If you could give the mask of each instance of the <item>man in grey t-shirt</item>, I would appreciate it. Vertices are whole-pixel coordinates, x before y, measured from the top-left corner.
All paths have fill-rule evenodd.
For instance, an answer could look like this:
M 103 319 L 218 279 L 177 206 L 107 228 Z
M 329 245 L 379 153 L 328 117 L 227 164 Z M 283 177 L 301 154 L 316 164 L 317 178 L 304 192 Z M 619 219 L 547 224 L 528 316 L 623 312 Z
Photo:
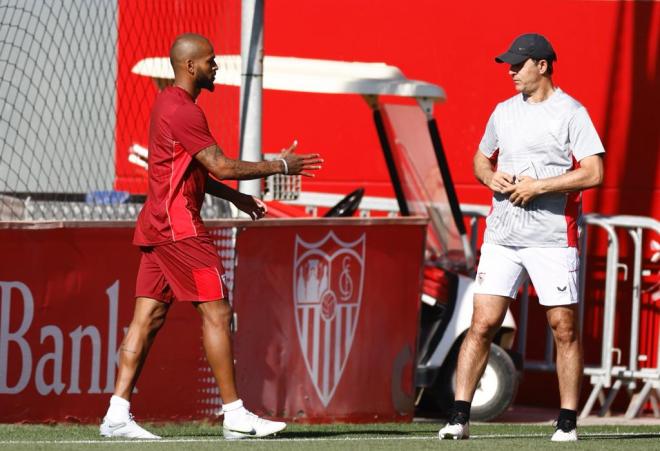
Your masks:
M 485 133 L 474 158 L 475 177 L 493 192 L 492 209 L 488 217 L 475 286 L 473 319 L 461 348 L 457 364 L 455 401 L 449 423 L 439 431 L 439 438 L 468 439 L 470 405 L 478 382 L 487 364 L 490 344 L 522 282 L 529 276 L 546 311 L 548 322 L 552 329 L 557 349 L 557 367 L 561 405 L 553 441 L 577 441 L 576 418 L 583 368 L 581 344 L 577 326 L 577 233 L 581 218 L 581 190 L 601 185 L 603 177 L 603 147 L 586 110 L 581 104 L 553 84 L 552 75 L 556 54 L 546 38 L 538 34 L 524 34 L 515 39 L 508 51 L 496 58 L 497 63 L 506 63 L 518 94 L 497 105 L 488 122 Z

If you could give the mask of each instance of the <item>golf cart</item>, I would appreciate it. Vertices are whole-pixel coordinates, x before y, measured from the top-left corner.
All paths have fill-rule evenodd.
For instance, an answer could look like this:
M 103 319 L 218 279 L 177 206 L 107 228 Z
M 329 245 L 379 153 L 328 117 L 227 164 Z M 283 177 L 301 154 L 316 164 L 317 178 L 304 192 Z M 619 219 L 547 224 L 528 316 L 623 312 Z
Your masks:
M 381 63 L 363 63 L 266 56 L 263 62 L 263 89 L 329 94 L 356 94 L 362 96 L 370 107 L 396 199 L 364 196 L 364 191 L 359 189 L 345 196 L 300 191 L 300 181 L 296 177 L 274 176 L 267 180 L 269 198 L 274 201 L 272 210 L 286 213 L 286 205 L 304 205 L 310 207 L 330 207 L 329 216 L 349 216 L 358 211 L 378 210 L 403 215 L 420 215 L 430 218 L 427 236 L 423 291 L 419 296 L 422 303 L 417 355 L 416 386 L 418 390 L 416 405 L 444 412 L 453 398 L 455 367 L 459 348 L 471 321 L 475 258 L 475 250 L 468 239 L 463 215 L 456 194 L 433 112 L 434 103 L 446 100 L 443 89 L 435 84 L 407 79 L 398 68 Z M 491 349 L 486 371 L 478 386 L 473 403 L 472 417 L 476 420 L 488 420 L 497 417 L 511 404 L 516 394 L 519 376 L 509 352 L 512 346 L 516 325 L 509 311 Z M 148 58 L 138 62 L 132 69 L 133 73 L 153 78 L 161 88 L 174 77 L 168 58 Z M 216 56 L 219 71 L 215 83 L 239 87 L 241 70 L 240 56 Z M 385 96 L 405 97 L 416 101 L 413 105 L 391 104 L 381 100 Z

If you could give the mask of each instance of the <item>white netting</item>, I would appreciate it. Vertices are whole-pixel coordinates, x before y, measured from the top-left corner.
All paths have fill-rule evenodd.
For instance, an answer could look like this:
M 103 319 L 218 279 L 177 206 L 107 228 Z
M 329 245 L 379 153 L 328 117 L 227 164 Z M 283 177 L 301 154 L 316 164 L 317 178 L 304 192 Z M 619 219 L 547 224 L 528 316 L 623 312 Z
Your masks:
M 125 0 L 0 0 L 0 219 L 126 219 L 135 217 L 146 192 L 145 169 L 129 161 L 130 149 L 136 146 L 147 147 L 148 114 L 158 89 L 152 80 L 131 73 L 132 66 L 143 57 L 166 56 L 174 36 L 184 32 L 196 32 L 210 37 L 217 53 L 238 53 L 240 42 L 240 0 L 216 0 L 138 2 Z M 224 88 L 206 96 L 200 103 L 209 115 L 211 129 L 221 145 L 229 149 L 237 149 L 238 119 L 238 88 Z M 206 201 L 204 217 L 221 217 L 228 211 L 218 202 Z
M 291 176 L 279 174 L 275 174 L 266 178 L 264 183 L 264 187 L 263 191 L 264 195 L 264 200 L 272 200 L 283 201 L 296 200 L 299 198 L 301 190 L 301 181 L 302 177 L 299 175 L 293 175 Z M 276 160 L 280 158 L 280 154 L 272 153 L 263 154 L 264 160 Z

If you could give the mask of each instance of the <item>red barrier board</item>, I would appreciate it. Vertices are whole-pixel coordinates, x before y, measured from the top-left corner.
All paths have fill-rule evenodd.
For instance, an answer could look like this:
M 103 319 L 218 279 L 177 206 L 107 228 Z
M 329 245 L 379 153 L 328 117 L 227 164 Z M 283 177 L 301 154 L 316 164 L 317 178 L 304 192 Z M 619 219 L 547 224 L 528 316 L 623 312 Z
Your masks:
M 289 418 L 300 416 L 306 421 L 411 419 L 413 405 L 401 393 L 411 396 L 420 273 L 425 228 L 422 221 L 395 224 L 392 220 L 378 225 L 327 226 L 305 227 L 294 226 L 243 228 L 237 238 L 240 250 L 235 296 L 239 327 L 235 340 L 240 388 L 247 405 L 259 412 Z M 139 260 L 139 250 L 131 245 L 132 227 L 96 227 L 92 228 L 0 229 L 0 240 L 3 257 L 0 270 L 0 422 L 101 421 L 114 385 L 118 348 L 132 316 L 135 276 Z M 297 235 L 310 243 L 331 232 L 347 242 L 362 237 L 362 258 L 360 295 L 346 299 L 347 278 L 337 286 L 337 303 L 323 299 L 326 318 L 332 308 L 343 303 L 360 304 L 353 328 L 353 344 L 344 357 L 343 373 L 332 385 L 334 391 L 326 407 L 317 399 L 301 354 L 295 327 L 296 305 L 292 299 L 293 261 Z M 184 420 L 210 417 L 221 404 L 201 346 L 200 320 L 190 305 L 174 305 L 151 351 L 134 395 L 132 410 L 142 420 Z M 353 271 L 359 259 L 347 262 Z M 397 242 L 397 249 L 389 249 L 392 242 Z M 404 370 L 393 371 L 396 363 Z
M 3 258 L 0 266 L 0 422 L 82 421 L 97 422 L 104 413 L 115 382 L 117 350 L 132 316 L 135 277 L 140 253 L 131 243 L 133 228 L 68 228 L 48 230 L 1 230 L 0 235 Z M 135 397 L 134 409 L 136 416 L 163 419 L 195 418 L 198 406 L 191 402 L 198 361 L 202 357 L 196 313 L 188 306 L 176 306 L 171 311 L 167 322 L 155 343 L 141 377 Z
M 307 227 L 253 228 L 240 232 L 237 245 L 238 259 L 234 304 L 238 319 L 236 346 L 238 383 L 244 400 L 257 411 L 306 422 L 325 421 L 410 421 L 413 413 L 413 378 L 419 303 L 421 268 L 425 227 L 382 226 L 377 227 L 335 226 L 312 226 Z

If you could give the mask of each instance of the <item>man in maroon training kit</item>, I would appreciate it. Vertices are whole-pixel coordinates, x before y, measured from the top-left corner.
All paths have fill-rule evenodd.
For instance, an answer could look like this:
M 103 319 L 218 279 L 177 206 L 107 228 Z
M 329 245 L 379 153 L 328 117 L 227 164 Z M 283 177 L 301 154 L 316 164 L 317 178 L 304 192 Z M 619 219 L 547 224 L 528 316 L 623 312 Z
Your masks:
M 245 409 L 236 389 L 230 327 L 232 312 L 222 278 L 224 272 L 215 248 L 199 215 L 205 192 L 228 200 L 255 219 L 261 218 L 267 209 L 261 201 L 236 191 L 212 179 L 255 179 L 277 174 L 313 176 L 311 172 L 320 169 L 323 161 L 318 154 L 299 155 L 294 153 L 295 143 L 283 152 L 279 160 L 256 162 L 234 160 L 225 156 L 210 133 L 205 115 L 195 101 L 202 89 L 214 90 L 214 80 L 217 69 L 213 47 L 205 37 L 194 34 L 185 34 L 176 38 L 170 50 L 170 59 L 175 75 L 174 85 L 163 90 L 154 103 L 150 119 L 147 200 L 139 216 L 134 237 L 134 244 L 140 247 L 142 255 L 136 285 L 136 300 L 134 316 L 120 349 L 118 374 L 114 393 L 100 429 L 102 436 L 142 439 L 156 439 L 161 438 L 138 426 L 130 413 L 130 398 L 151 345 L 173 301 L 190 302 L 202 316 L 203 346 L 223 401 L 223 435 L 228 439 L 265 436 L 283 430 L 287 424 L 262 419 Z

